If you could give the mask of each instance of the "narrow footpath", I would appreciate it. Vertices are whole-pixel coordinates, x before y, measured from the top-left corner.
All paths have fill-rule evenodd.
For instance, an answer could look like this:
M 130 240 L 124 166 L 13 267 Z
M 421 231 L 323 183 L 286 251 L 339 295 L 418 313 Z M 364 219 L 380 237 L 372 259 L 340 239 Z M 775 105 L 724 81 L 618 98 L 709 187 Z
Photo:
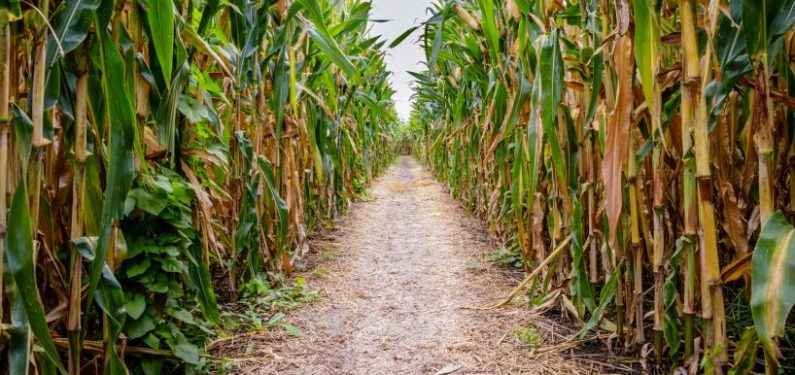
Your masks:
M 304 273 L 310 287 L 319 291 L 319 301 L 288 313 L 287 320 L 302 330 L 302 337 L 293 337 L 277 329 L 238 344 L 239 354 L 249 359 L 231 372 L 242 374 L 589 374 L 620 373 L 620 367 L 605 365 L 604 354 L 576 352 L 565 341 L 573 332 L 571 328 L 532 313 L 526 306 L 526 298 L 518 298 L 515 305 L 492 311 L 464 309 L 459 306 L 485 305 L 504 298 L 521 279 L 523 273 L 496 266 L 488 256 L 499 246 L 491 241 L 481 222 L 470 215 L 413 158 L 403 157 L 370 188 L 371 198 L 353 205 L 336 229 L 314 243 L 317 261 Z M 523 331 L 530 339 L 521 340 L 516 331 Z

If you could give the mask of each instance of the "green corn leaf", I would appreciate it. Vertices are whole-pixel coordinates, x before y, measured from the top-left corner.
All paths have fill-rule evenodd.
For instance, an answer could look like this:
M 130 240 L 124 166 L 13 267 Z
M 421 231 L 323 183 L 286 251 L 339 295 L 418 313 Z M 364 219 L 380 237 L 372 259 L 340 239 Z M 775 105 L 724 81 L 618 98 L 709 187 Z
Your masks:
M 791 0 L 774 1 L 770 0 L 741 0 L 743 29 L 749 56 L 753 59 L 758 60 L 769 52 L 776 53 L 769 48 L 781 48 L 774 45 L 774 41 L 792 29 L 795 24 L 795 1 Z
M 479 8 L 482 14 L 481 21 L 481 26 L 486 37 L 486 39 L 492 61 L 497 61 L 498 57 L 500 54 L 500 36 L 495 11 L 494 0 L 478 0 Z
M 171 0 L 146 0 L 146 13 L 150 28 L 152 41 L 158 62 L 162 71 L 164 80 L 170 88 L 173 67 L 174 49 L 174 27 L 175 23 L 174 8 L 173 4 Z
M 177 142 L 177 115 L 179 108 L 179 100 L 190 78 L 190 72 L 187 65 L 181 65 L 178 69 L 170 86 L 166 91 L 164 100 L 162 100 L 156 114 L 156 119 L 158 127 L 158 139 L 161 144 L 165 146 L 171 162 L 174 162 L 176 156 L 175 154 Z
M 781 36 L 790 31 L 795 25 L 795 0 L 784 0 L 780 5 L 770 25 L 769 30 L 770 37 L 772 42 L 774 38 Z
M 220 325 L 220 315 L 217 300 L 208 265 L 202 262 L 194 261 L 190 263 L 189 272 L 189 279 L 196 289 L 199 306 L 205 318 L 216 325 Z
M 413 34 L 420 26 L 416 26 L 411 28 L 407 30 L 395 39 L 388 47 L 391 49 L 395 48 L 400 45 L 403 41 Z
M 9 375 L 28 375 L 30 362 L 30 345 L 31 341 L 29 324 L 26 316 L 24 302 L 19 296 L 19 292 L 14 281 L 11 277 L 4 277 L 4 280 L 8 280 L 5 286 L 5 295 L 8 299 L 10 307 L 11 326 L 6 331 L 9 337 L 8 346 L 8 371 Z M 4 270 L 4 276 L 10 276 L 8 270 Z M 7 256 L 4 256 L 7 265 Z
M 617 287 L 618 277 L 620 273 L 621 265 L 619 265 L 616 271 L 613 272 L 603 286 L 600 293 L 600 303 L 598 306 L 593 312 L 590 318 L 587 322 L 581 329 L 577 335 L 581 338 L 597 325 L 601 319 L 607 307 L 614 299 Z
M 521 222 L 522 218 L 522 199 L 524 196 L 526 173 L 526 163 L 524 159 L 525 154 L 522 146 L 514 147 L 514 161 L 512 169 L 512 174 L 513 180 L 511 184 L 511 198 L 513 211 L 517 222 Z M 521 146 L 522 138 L 522 131 L 514 131 L 514 143 Z
M 35 263 L 33 247 L 32 226 L 30 215 L 26 179 L 22 177 L 17 186 L 12 199 L 5 243 L 4 259 L 7 266 L 5 272 L 9 273 L 13 280 L 12 319 L 15 329 L 11 339 L 25 345 L 13 347 L 9 353 L 11 361 L 17 369 L 27 368 L 27 363 L 22 364 L 29 356 L 29 342 L 28 326 L 44 349 L 46 357 L 62 371 L 64 369 L 49 333 L 49 328 L 46 322 L 44 308 L 40 299 L 35 279 Z M 12 106 L 14 130 L 19 154 L 19 164 L 23 173 L 27 171 L 32 151 L 32 133 L 33 125 L 30 119 L 22 109 L 14 104 Z
M 588 278 L 588 273 L 586 269 L 584 242 L 586 234 L 582 225 L 583 212 L 582 199 L 577 199 L 574 205 L 572 235 L 572 241 L 569 249 L 572 257 L 572 273 L 571 290 L 572 300 L 580 316 L 584 316 L 585 308 L 592 312 L 596 309 L 596 303 L 594 299 L 592 287 Z
M 313 162 L 315 169 L 316 176 L 318 180 L 319 185 L 324 186 L 326 181 L 326 169 L 324 163 L 323 157 L 317 135 L 317 127 L 324 127 L 323 122 L 318 122 L 314 129 L 308 129 L 308 139 L 312 154 Z
M 224 60 L 201 35 L 201 33 L 193 29 L 192 25 L 185 24 L 182 30 L 181 36 L 182 36 L 187 44 L 208 56 L 212 57 L 225 73 L 231 78 L 234 76 Z
M 198 34 L 203 35 L 207 29 L 210 25 L 210 23 L 215 16 L 217 12 L 221 9 L 221 0 L 209 0 L 205 5 L 199 25 L 197 30 Z
M 731 375 L 746 375 L 751 374 L 755 367 L 759 344 L 757 333 L 754 327 L 747 327 L 743 332 L 735 350 L 733 367 L 731 371 Z
M 553 164 L 562 187 L 569 186 L 565 183 L 567 176 L 565 163 L 557 134 L 557 122 L 558 108 L 562 99 L 564 79 L 563 61 L 558 36 L 559 30 L 554 30 L 542 41 L 539 63 L 541 114 L 545 135 L 551 147 Z
M 325 53 L 328 58 L 344 72 L 347 76 L 352 77 L 357 76 L 356 68 L 339 46 L 336 40 L 327 29 L 326 22 L 322 11 L 319 2 L 312 0 L 297 0 L 296 3 L 302 5 L 308 18 L 311 20 L 314 27 L 307 27 L 307 31 L 319 49 Z
M 449 11 L 454 3 L 454 0 L 448 0 L 438 14 L 440 18 L 439 22 L 436 25 L 436 31 L 434 34 L 434 39 L 431 45 L 430 54 L 428 54 L 428 61 L 427 65 L 431 70 L 436 65 L 443 43 L 443 30 Z
M 47 60 L 50 68 L 58 62 L 59 58 L 76 49 L 86 38 L 90 30 L 92 18 L 92 13 L 98 9 L 102 0 L 74 0 L 66 2 L 66 7 L 62 12 L 58 13 L 53 24 L 53 32 L 49 37 L 47 47 Z
M 529 0 L 515 0 L 515 2 L 519 10 L 524 13 L 529 13 L 531 10 L 531 1 Z
M 124 64 L 118 51 L 109 35 L 104 35 L 101 46 L 96 47 L 101 60 L 97 62 L 102 70 L 103 92 L 111 134 L 108 147 L 110 156 L 101 223 L 101 233 L 99 237 L 95 259 L 91 266 L 89 290 L 88 296 L 91 297 L 98 282 L 107 257 L 107 249 L 113 225 L 120 219 L 123 213 L 123 207 L 134 176 L 132 148 L 133 130 L 135 123 L 135 116 L 128 96 L 121 80 L 111 78 L 124 76 Z
M 101 72 L 102 96 L 104 100 L 105 112 L 109 126 L 108 152 L 109 156 L 100 231 L 94 256 L 89 268 L 87 296 L 84 321 L 85 326 L 94 300 L 108 316 L 110 339 L 106 347 L 107 365 L 105 369 L 106 374 L 126 374 L 126 369 L 115 348 L 115 341 L 122 329 L 126 315 L 124 308 L 124 296 L 120 286 L 107 266 L 106 262 L 113 230 L 124 213 L 124 204 L 134 176 L 133 159 L 133 145 L 136 120 L 132 105 L 123 81 L 117 78 L 126 76 L 124 62 L 111 37 L 104 30 L 99 32 L 99 42 L 93 46 L 94 63 Z
M 355 96 L 365 104 L 373 113 L 386 119 L 391 118 L 392 115 L 385 110 L 386 103 L 379 103 L 371 96 L 366 93 L 359 91 L 355 92 Z
M 320 50 L 324 52 L 328 58 L 332 60 L 347 76 L 354 77 L 356 73 L 356 69 L 352 62 L 348 58 L 330 35 L 324 33 L 315 28 L 316 29 L 309 28 L 307 31 Z
M 789 224 L 783 213 L 777 212 L 765 224 L 755 248 L 752 263 L 752 287 L 751 302 L 752 314 L 759 338 L 768 354 L 773 358 L 781 358 L 780 350 L 774 338 L 784 336 L 787 317 L 795 302 L 795 228 Z
M 28 192 L 25 178 L 21 178 L 18 184 L 12 199 L 9 215 L 8 232 L 5 245 L 7 250 L 5 254 L 8 268 L 13 277 L 18 290 L 18 296 L 24 307 L 25 317 L 39 344 L 44 350 L 47 359 L 51 362 L 62 372 L 66 372 L 49 332 L 49 328 L 46 321 L 44 308 L 41 301 L 36 283 L 34 265 L 35 264 L 31 221 L 28 203 Z
M 14 131 L 19 148 L 19 160 L 22 171 L 27 171 L 32 151 L 32 139 L 33 125 L 31 120 L 23 110 L 14 103 L 12 107 Z
M 0 0 L 0 12 L 6 13 L 2 16 L 7 18 L 7 20 L 16 20 L 22 16 L 21 5 L 21 0 Z M 2 22 L 2 17 L 0 17 L 0 22 Z
M 659 65 L 660 37 L 659 27 L 654 7 L 651 0 L 634 0 L 635 32 L 635 46 L 636 65 L 639 71 L 644 95 L 651 109 L 655 98 L 655 93 L 656 77 Z M 656 116 L 659 114 L 652 114 Z
M 280 246 L 283 245 L 287 237 L 288 223 L 288 208 L 287 204 L 279 194 L 276 188 L 273 169 L 270 163 L 265 158 L 259 158 L 258 162 L 260 169 L 263 173 L 266 186 L 276 208 L 280 224 L 279 239 Z
M 527 134 L 527 146 L 528 150 L 527 155 L 529 163 L 528 167 L 529 173 L 529 179 L 527 195 L 527 205 L 528 209 L 532 209 L 536 197 L 539 175 L 539 165 L 542 163 L 540 159 L 541 151 L 538 146 L 541 140 L 541 135 L 539 130 L 544 129 L 538 125 L 538 115 L 532 114 L 528 125 Z M 531 95 L 531 103 L 537 103 L 540 89 L 540 84 L 541 80 L 535 80 Z

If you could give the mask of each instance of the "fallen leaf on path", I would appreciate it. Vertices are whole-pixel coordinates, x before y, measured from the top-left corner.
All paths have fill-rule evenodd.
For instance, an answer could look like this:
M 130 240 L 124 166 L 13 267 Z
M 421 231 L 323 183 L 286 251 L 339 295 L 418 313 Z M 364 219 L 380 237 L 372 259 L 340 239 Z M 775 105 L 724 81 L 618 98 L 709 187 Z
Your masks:
M 443 368 L 436 372 L 435 375 L 441 375 L 450 374 L 462 368 L 464 366 L 460 365 L 448 364 Z

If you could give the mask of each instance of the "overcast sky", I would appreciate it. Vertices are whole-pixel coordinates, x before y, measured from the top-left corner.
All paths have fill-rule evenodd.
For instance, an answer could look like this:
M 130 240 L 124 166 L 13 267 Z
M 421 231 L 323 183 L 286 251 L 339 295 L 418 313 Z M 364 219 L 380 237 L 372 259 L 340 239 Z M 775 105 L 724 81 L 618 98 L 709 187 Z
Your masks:
M 395 98 L 398 114 L 404 120 L 408 119 L 411 109 L 411 102 L 410 98 L 413 92 L 410 86 L 414 79 L 406 72 L 423 70 L 421 63 L 425 57 L 422 48 L 416 43 L 417 37 L 420 33 L 419 29 L 412 37 L 406 40 L 399 47 L 387 51 L 386 60 L 389 70 L 393 72 L 391 76 L 392 84 L 397 91 Z M 387 19 L 392 21 L 387 23 L 373 23 L 372 35 L 382 35 L 389 41 L 387 45 L 409 28 L 419 24 L 427 18 L 426 9 L 432 4 L 432 0 L 373 0 L 373 9 L 371 13 L 371 19 Z

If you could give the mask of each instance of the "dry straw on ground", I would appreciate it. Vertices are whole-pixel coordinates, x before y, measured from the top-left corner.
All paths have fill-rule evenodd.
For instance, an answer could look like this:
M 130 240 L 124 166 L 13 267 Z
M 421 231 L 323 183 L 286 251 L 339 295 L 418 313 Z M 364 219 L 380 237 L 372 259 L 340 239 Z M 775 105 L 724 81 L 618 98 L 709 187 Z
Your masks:
M 582 342 L 567 342 L 575 332 L 570 328 L 534 313 L 517 302 L 503 308 L 489 311 L 462 309 L 460 305 L 487 304 L 506 296 L 521 279 L 521 274 L 494 265 L 487 256 L 495 247 L 479 221 L 469 215 L 424 171 L 412 159 L 402 158 L 395 167 L 374 186 L 371 200 L 356 204 L 337 230 L 318 240 L 315 247 L 333 250 L 335 256 L 316 265 L 327 270 L 321 278 L 308 276 L 310 286 L 319 290 L 322 300 L 288 314 L 288 320 L 303 330 L 303 337 L 296 338 L 278 330 L 247 334 L 223 341 L 210 348 L 214 355 L 239 359 L 234 374 L 432 374 L 449 372 L 458 374 L 587 374 L 626 373 L 633 369 L 609 359 L 601 346 L 588 352 L 574 348 Z M 513 332 L 524 329 L 536 330 L 541 341 L 532 346 L 519 340 Z

